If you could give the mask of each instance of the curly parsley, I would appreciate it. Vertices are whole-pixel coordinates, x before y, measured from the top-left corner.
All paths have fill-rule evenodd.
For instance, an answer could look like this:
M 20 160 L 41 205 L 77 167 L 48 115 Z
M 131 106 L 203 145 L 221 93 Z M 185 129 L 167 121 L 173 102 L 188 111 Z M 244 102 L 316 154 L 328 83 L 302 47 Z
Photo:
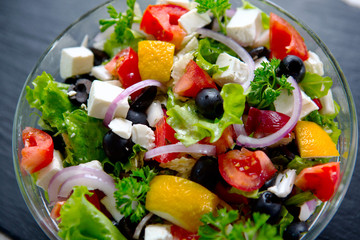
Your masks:
M 280 77 L 277 76 L 277 69 L 280 63 L 280 59 L 271 59 L 271 62 L 261 62 L 262 68 L 256 68 L 255 73 L 254 79 L 251 83 L 250 87 L 250 91 L 247 97 L 247 100 L 250 105 L 259 109 L 263 109 L 269 107 L 276 99 L 280 94 L 282 89 L 288 90 L 288 94 L 291 94 L 291 91 L 294 89 L 288 81 L 285 75 L 283 75 Z
M 220 28 L 220 31 L 225 34 L 226 34 L 226 27 L 227 23 L 226 10 L 231 8 L 231 3 L 230 5 L 229 0 L 196 0 L 194 1 L 198 3 L 197 8 L 197 9 L 199 13 L 204 13 L 210 10 L 211 12 L 217 20 Z
M 200 225 L 198 233 L 200 237 L 200 240 L 236 240 L 254 239 L 280 240 L 282 239 L 278 232 L 277 227 L 266 223 L 269 217 L 269 216 L 265 214 L 261 214 L 257 212 L 253 213 L 253 219 L 248 219 L 245 223 L 239 222 L 238 223 L 239 215 L 238 211 L 234 210 L 227 211 L 225 208 L 217 211 L 217 216 L 214 216 L 213 213 L 204 214 L 200 220 L 205 224 L 201 226 Z
M 120 180 L 116 185 L 117 191 L 115 191 L 114 196 L 116 200 L 116 204 L 121 214 L 122 214 L 126 217 L 130 217 L 131 222 L 139 222 L 144 216 L 146 212 L 145 207 L 145 203 L 146 195 L 150 188 L 149 184 L 152 179 L 156 176 L 156 173 L 147 166 L 140 169 L 134 170 L 131 175 Z

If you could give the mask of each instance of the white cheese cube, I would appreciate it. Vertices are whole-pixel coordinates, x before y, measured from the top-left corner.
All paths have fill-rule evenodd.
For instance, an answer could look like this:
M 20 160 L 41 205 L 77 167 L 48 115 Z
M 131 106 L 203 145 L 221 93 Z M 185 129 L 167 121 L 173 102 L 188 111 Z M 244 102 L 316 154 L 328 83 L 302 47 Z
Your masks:
M 211 22 L 211 20 L 210 16 L 208 12 L 204 13 L 201 13 L 201 14 L 197 12 L 197 9 L 193 9 L 188 12 L 182 15 L 178 20 L 179 25 L 189 34 L 193 32 L 197 29 L 205 26 Z
M 234 83 L 243 84 L 247 81 L 248 75 L 248 69 L 247 64 L 232 56 L 226 53 L 221 53 L 218 57 L 216 63 L 220 68 L 228 67 L 225 71 L 219 74 L 219 73 L 214 74 L 213 77 L 214 81 L 219 85 L 222 86 L 227 83 Z
M 131 137 L 132 129 L 132 122 L 126 119 L 122 118 L 114 118 L 110 123 L 108 126 L 114 133 L 121 137 L 125 139 L 129 139 Z
M 38 173 L 36 184 L 37 185 L 42 188 L 46 191 L 48 191 L 48 185 L 52 177 L 59 171 L 63 169 L 63 163 L 61 154 L 58 150 L 54 150 L 53 159 L 51 163 L 47 166 L 46 167 L 41 169 Z
M 262 57 L 260 58 L 259 58 L 254 61 L 255 65 L 255 69 L 259 68 L 263 68 L 264 67 L 260 64 L 263 62 L 269 62 L 267 58 L 266 57 Z
M 91 74 L 96 78 L 100 80 L 105 81 L 113 80 L 113 77 L 104 66 L 105 65 L 100 65 L 98 66 L 94 66 L 91 71 Z
M 138 144 L 143 147 L 149 150 L 155 147 L 155 142 L 154 144 L 155 139 L 155 135 L 151 128 L 148 127 L 148 126 L 141 124 L 134 124 L 132 130 L 132 141 L 136 144 Z
M 110 80 L 105 82 L 108 84 L 122 88 L 122 85 L 120 81 L 118 80 Z
M 269 191 L 281 198 L 284 198 L 290 194 L 293 188 L 296 176 L 296 170 L 292 169 L 288 169 L 283 173 L 279 173 L 276 179 L 275 184 L 275 185 L 267 189 Z
M 291 116 L 293 109 L 294 104 L 293 97 L 292 95 L 288 95 L 288 94 L 287 90 L 281 90 L 281 94 L 278 96 L 274 102 L 274 104 L 276 111 L 285 114 L 289 116 Z M 302 107 L 300 115 L 300 119 L 301 119 L 306 116 L 310 113 L 315 110 L 318 110 L 319 108 L 314 101 L 301 90 L 302 102 Z
M 322 114 L 326 115 L 330 115 L 335 114 L 335 107 L 334 100 L 333 98 L 331 89 L 329 89 L 328 94 L 323 97 L 319 98 L 320 102 L 322 106 L 322 108 L 319 112 Z
M 255 47 L 266 46 L 268 48 L 270 48 L 269 35 L 270 32 L 268 28 L 267 30 L 265 30 L 258 35 L 260 36 L 257 36 L 253 44 L 252 43 L 252 47 L 257 48 Z
M 304 60 L 305 67 L 307 72 L 314 73 L 315 73 L 321 76 L 324 75 L 323 63 L 322 62 L 317 54 L 311 51 L 308 51 L 309 58 L 305 61 Z
M 175 85 L 178 80 L 182 77 L 185 72 L 186 67 L 190 61 L 194 59 L 193 53 L 190 52 L 186 54 L 181 56 L 174 61 L 172 68 L 171 76 L 174 80 L 173 84 Z
M 146 227 L 145 229 L 144 240 L 172 240 L 173 238 L 172 234 L 171 233 L 171 225 L 167 224 L 151 224 L 147 226 Z
M 177 53 L 176 57 L 180 57 L 181 56 L 197 49 L 198 47 L 198 41 L 197 36 L 196 38 L 195 36 L 191 38 L 181 50 Z
M 91 161 L 86 163 L 80 164 L 78 165 L 81 166 L 82 166 L 95 169 L 99 170 L 103 170 L 101 163 L 97 160 L 93 160 Z
M 88 49 L 89 48 L 81 47 L 73 47 L 71 48 L 66 48 L 62 49 L 61 55 L 60 66 L 60 74 L 63 79 L 65 79 L 72 76 L 81 74 L 90 73 L 93 66 L 94 58 L 93 52 Z
M 168 4 L 177 5 L 187 9 L 191 8 L 190 7 L 190 1 L 188 0 L 158 0 L 157 3 L 158 4 Z
M 96 80 L 92 83 L 91 87 L 88 102 L 88 115 L 92 117 L 100 119 L 104 119 L 107 110 L 111 103 L 123 90 L 122 88 L 113 85 L 102 81 Z M 118 104 L 118 107 L 115 112 L 115 117 L 121 117 L 126 118 L 127 113 L 130 108 L 127 97 Z
M 238 8 L 235 14 L 229 22 L 226 27 L 227 35 L 245 47 L 247 46 L 251 46 L 263 30 L 262 20 L 261 15 L 261 11 L 258 9 L 248 9 Z
M 151 127 L 155 127 L 156 123 L 161 119 L 162 119 L 164 115 L 161 105 L 160 101 L 156 100 L 155 101 L 151 103 L 151 104 L 146 111 L 147 116 L 147 120 L 149 124 Z

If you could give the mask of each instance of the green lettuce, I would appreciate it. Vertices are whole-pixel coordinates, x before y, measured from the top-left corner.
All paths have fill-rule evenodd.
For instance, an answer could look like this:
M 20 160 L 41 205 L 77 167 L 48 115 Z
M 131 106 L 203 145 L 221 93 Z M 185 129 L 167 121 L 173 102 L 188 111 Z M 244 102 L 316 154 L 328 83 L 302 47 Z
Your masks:
M 298 175 L 304 168 L 312 167 L 312 166 L 329 162 L 329 159 L 324 158 L 310 159 L 305 159 L 300 157 L 296 155 L 294 159 L 287 165 L 287 168 L 291 169 L 295 169 Z
M 85 186 L 76 186 L 71 196 L 61 208 L 60 213 L 61 217 L 61 221 L 59 224 L 59 230 L 58 235 L 65 240 L 75 239 L 80 240 L 88 240 L 92 239 L 105 240 L 126 240 L 126 239 L 107 217 L 86 199 L 85 195 L 92 195 Z
M 331 87 L 333 83 L 332 79 L 329 77 L 323 77 L 317 74 L 313 73 L 306 72 L 304 79 L 299 83 L 300 86 L 309 97 L 313 99 L 316 98 L 320 98 L 326 95 Z
M 241 117 L 245 107 L 245 95 L 242 86 L 238 84 L 225 84 L 220 93 L 223 99 L 224 114 L 220 119 L 210 120 L 205 118 L 200 114 L 198 113 L 195 101 L 191 99 L 185 102 L 182 102 L 175 97 L 171 90 L 168 91 L 167 113 L 168 117 L 167 122 L 176 132 L 174 136 L 186 146 L 192 145 L 206 137 L 210 137 L 210 142 L 215 142 L 220 138 L 225 128 L 232 124 L 241 124 L 242 122 Z

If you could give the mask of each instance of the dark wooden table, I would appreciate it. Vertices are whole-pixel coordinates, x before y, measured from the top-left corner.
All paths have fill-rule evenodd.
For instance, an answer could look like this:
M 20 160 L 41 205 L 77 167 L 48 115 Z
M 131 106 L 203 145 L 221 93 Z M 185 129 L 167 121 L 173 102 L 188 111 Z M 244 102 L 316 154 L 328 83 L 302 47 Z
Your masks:
M 55 37 L 61 33 L 66 27 L 81 15 L 105 0 L 60 0 L 56 1 L 42 0 L 31 1 L 25 0 L 0 0 L 0 90 L 1 94 L 0 115 L 0 232 L 12 239 L 48 239 L 35 221 L 28 210 L 18 188 L 13 169 L 11 147 L 12 124 L 17 100 L 26 78 L 38 59 Z M 360 9 L 350 7 L 339 0 L 273 0 L 278 4 L 300 19 L 314 31 L 325 43 L 336 58 L 349 82 L 356 104 L 360 106 L 360 65 L 359 61 L 360 47 Z M 360 181 L 360 161 L 355 170 L 350 188 L 336 215 L 317 239 L 359 239 L 360 233 L 360 193 L 359 189 Z

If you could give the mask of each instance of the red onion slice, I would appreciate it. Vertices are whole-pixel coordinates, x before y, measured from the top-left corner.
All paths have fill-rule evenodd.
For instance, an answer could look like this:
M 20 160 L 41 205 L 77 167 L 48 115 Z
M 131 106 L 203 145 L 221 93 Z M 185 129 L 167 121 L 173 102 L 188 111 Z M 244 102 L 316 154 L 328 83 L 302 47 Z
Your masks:
M 59 190 L 63 183 L 72 176 L 78 175 L 80 174 L 87 173 L 95 175 L 99 175 L 103 176 L 103 174 L 107 175 L 108 177 L 112 179 L 111 177 L 101 170 L 96 169 L 79 165 L 77 166 L 73 166 L 65 168 L 55 174 L 51 179 L 48 186 L 48 195 L 50 203 L 50 207 L 51 206 L 56 202 L 58 195 Z
M 145 159 L 150 159 L 157 156 L 164 154 L 171 153 L 178 153 L 183 152 L 191 154 L 192 153 L 208 155 L 215 155 L 216 153 L 216 148 L 214 145 L 200 144 L 194 144 L 186 148 L 183 144 L 179 143 L 175 143 L 177 144 L 172 144 L 154 148 L 150 150 L 145 153 Z
M 238 136 L 237 141 L 237 145 L 244 146 L 252 148 L 259 148 L 268 146 L 273 144 L 277 142 L 287 135 L 294 128 L 298 121 L 300 116 L 302 105 L 302 99 L 300 89 L 297 84 L 295 80 L 290 76 L 287 80 L 294 88 L 293 93 L 294 104 L 293 111 L 291 117 L 287 123 L 280 129 L 276 132 L 265 137 L 261 138 L 252 138 L 242 134 Z
M 227 46 L 235 52 L 248 66 L 248 78 L 246 82 L 240 85 L 242 85 L 245 91 L 249 88 L 250 84 L 254 77 L 254 73 L 255 65 L 253 60 L 249 53 L 245 49 L 232 39 L 222 34 L 208 29 L 201 28 L 196 30 L 196 32 L 202 35 L 213 39 L 217 41 L 222 43 Z
M 163 84 L 158 81 L 148 79 L 150 80 L 144 80 L 137 83 L 127 88 L 116 97 L 112 102 L 107 110 L 106 114 L 105 115 L 104 122 L 105 126 L 109 126 L 108 125 L 114 117 L 116 109 L 117 109 L 119 103 L 133 93 L 139 90 L 149 86 L 155 86 L 163 88 Z
M 134 232 L 133 237 L 135 239 L 139 239 L 140 235 L 142 230 L 146 224 L 150 219 L 153 215 L 153 213 L 149 212 L 151 213 L 149 213 L 144 217 L 143 218 L 137 226 Z

